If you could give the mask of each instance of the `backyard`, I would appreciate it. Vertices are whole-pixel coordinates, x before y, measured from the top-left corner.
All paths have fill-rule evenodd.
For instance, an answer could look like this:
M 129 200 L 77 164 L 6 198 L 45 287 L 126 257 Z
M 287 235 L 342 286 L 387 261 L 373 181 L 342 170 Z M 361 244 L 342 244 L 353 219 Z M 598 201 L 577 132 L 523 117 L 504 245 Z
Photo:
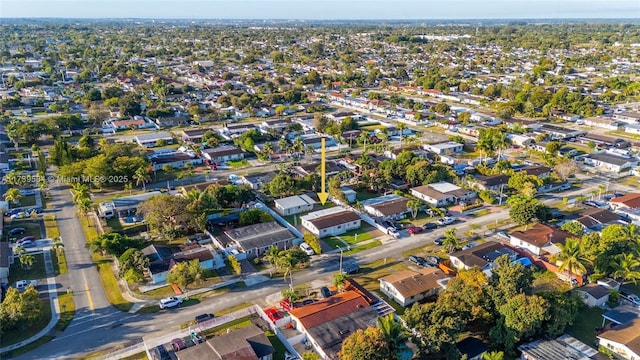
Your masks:
M 588 345 L 594 346 L 596 338 L 596 329 L 602 327 L 603 318 L 602 317 L 604 310 L 596 307 L 592 308 L 582 304 L 581 307 L 578 311 L 578 315 L 573 325 L 569 326 L 566 331 L 566 333 L 574 337 Z

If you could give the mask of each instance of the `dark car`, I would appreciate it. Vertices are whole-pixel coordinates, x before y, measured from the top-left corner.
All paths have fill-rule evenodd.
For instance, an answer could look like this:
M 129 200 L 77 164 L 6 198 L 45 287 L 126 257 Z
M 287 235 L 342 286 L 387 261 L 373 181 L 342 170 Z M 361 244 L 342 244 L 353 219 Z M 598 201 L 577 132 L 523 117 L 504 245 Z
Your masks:
M 204 313 L 206 314 L 201 314 L 196 316 L 195 318 L 195 322 L 197 323 L 201 323 L 212 319 L 214 318 L 214 315 L 209 313 Z
M 314 299 L 305 299 L 307 300 L 303 300 L 302 303 L 303 306 L 309 305 L 317 301 Z
M 409 261 L 410 261 L 419 266 L 428 266 L 428 262 L 423 258 L 419 256 L 411 255 L 408 257 Z
M 408 228 L 407 232 L 410 234 L 417 234 L 423 231 L 424 229 L 421 227 L 413 226 L 409 228 Z
M 187 348 L 187 346 L 184 340 L 180 338 L 176 338 L 171 341 L 171 345 L 174 351 L 175 352 Z
M 172 358 L 171 357 L 164 345 L 160 345 L 156 347 L 157 354 L 154 355 L 156 355 L 158 360 L 169 360 Z
M 39 207 L 34 207 L 36 208 L 30 208 L 25 211 L 26 213 L 30 213 L 35 212 L 38 214 L 41 214 L 43 211 L 43 209 Z
M 12 209 L 6 212 L 5 213 L 6 216 L 9 216 L 17 214 L 23 211 L 23 209 Z
M 323 298 L 327 298 L 333 295 L 332 294 L 332 293 L 327 286 L 322 286 L 320 290 L 321 293 Z
M 360 267 L 357 264 L 353 263 L 350 263 L 343 265 L 343 273 L 348 274 L 352 274 L 357 273 L 360 271 Z
M 430 222 L 426 223 L 425 223 L 423 227 L 425 231 L 426 230 L 432 230 L 437 228 L 438 227 L 437 224 Z
M 442 245 L 445 239 L 446 238 L 442 236 L 437 238 L 434 241 L 435 244 L 438 245 Z
M 16 227 L 18 228 L 14 228 L 9 231 L 9 235 L 13 236 L 18 235 L 24 234 L 26 231 L 26 229 L 21 227 Z

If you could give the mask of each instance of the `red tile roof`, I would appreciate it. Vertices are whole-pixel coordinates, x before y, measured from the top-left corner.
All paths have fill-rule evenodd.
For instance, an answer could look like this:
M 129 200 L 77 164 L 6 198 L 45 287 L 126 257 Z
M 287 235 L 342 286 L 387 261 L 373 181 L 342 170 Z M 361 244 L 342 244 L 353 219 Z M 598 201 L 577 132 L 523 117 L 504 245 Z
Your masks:
M 309 329 L 321 324 L 335 319 L 355 311 L 361 308 L 370 306 L 368 302 L 358 291 L 348 290 L 317 302 L 290 311 L 290 315 L 302 323 L 305 329 Z
M 640 193 L 630 193 L 610 200 L 610 203 L 615 204 L 621 204 L 629 208 L 633 209 L 640 208 Z

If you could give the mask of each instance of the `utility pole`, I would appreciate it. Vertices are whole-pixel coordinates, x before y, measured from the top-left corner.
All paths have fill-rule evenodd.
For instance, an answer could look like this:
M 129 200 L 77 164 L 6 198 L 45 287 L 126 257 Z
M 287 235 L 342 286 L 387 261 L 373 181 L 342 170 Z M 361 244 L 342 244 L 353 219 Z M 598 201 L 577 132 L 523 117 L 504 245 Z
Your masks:
M 340 263 L 339 267 L 340 273 L 342 273 L 342 269 L 343 255 L 343 251 L 342 247 L 336 246 L 339 248 L 340 252 L 340 260 L 339 265 Z

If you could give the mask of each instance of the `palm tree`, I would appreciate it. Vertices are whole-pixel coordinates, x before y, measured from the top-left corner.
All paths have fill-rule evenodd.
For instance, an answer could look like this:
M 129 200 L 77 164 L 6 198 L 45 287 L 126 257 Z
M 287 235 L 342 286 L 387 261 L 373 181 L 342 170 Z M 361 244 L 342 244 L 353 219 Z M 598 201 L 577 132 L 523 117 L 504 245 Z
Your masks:
M 76 204 L 76 206 L 79 212 L 84 216 L 86 216 L 91 209 L 92 203 L 88 198 L 82 198 L 81 200 L 80 198 Z
M 81 199 L 90 199 L 90 192 L 89 188 L 86 184 L 82 183 L 73 183 L 72 188 L 73 198 L 73 202 L 76 204 L 84 200 Z
M 273 269 L 277 271 L 278 269 L 278 260 L 280 256 L 280 250 L 275 246 L 271 246 L 263 256 L 263 259 L 269 262 Z
M 293 142 L 293 143 L 291 147 L 292 152 L 301 153 L 303 153 L 305 149 L 305 145 L 303 140 L 298 136 L 297 136 Z
M 266 142 L 263 147 L 262 151 L 262 155 L 265 160 L 269 160 L 271 155 L 273 152 L 273 146 L 271 142 Z
M 279 140 L 278 144 L 279 150 L 280 148 L 280 153 L 287 153 L 289 148 L 289 144 L 287 140 L 284 138 L 283 138 Z
M 146 168 L 141 166 L 137 169 L 133 175 L 133 178 L 136 182 L 136 186 L 138 186 L 142 184 L 143 191 L 146 191 L 146 182 L 150 181 L 150 177 L 147 169 Z
M 447 230 L 444 234 L 444 239 L 442 245 L 443 247 L 447 249 L 450 254 L 452 252 L 456 249 L 460 247 L 459 245 L 460 243 L 458 239 L 456 234 L 456 230 L 452 228 L 452 229 Z
M 64 245 L 60 237 L 55 237 L 52 242 L 52 246 L 56 252 L 56 253 L 58 257 L 60 256 L 60 252 L 64 246 Z
M 504 354 L 502 351 L 498 352 L 497 351 L 494 351 L 490 352 L 485 352 L 482 356 L 482 360 L 503 360 L 504 358 Z
M 400 148 L 402 148 L 402 143 L 404 136 L 404 131 L 407 127 L 406 124 L 402 123 L 400 123 L 399 125 L 398 123 L 397 130 L 399 131 L 400 135 Z
M 407 202 L 407 207 L 411 212 L 412 217 L 414 220 L 417 216 L 419 210 L 422 205 L 422 203 L 421 201 L 416 199 L 413 199 Z
M 636 284 L 638 279 L 640 279 L 640 260 L 632 253 L 618 255 L 613 276 L 620 279 L 622 284 L 624 284 L 625 280 L 631 280 Z
M 396 321 L 393 314 L 389 314 L 378 318 L 377 326 L 383 335 L 388 345 L 388 348 L 393 358 L 397 359 L 399 350 L 401 346 L 407 339 L 405 332 L 401 324 Z
M 493 140 L 493 144 L 498 151 L 499 160 L 501 158 L 502 152 L 502 151 L 506 149 L 510 146 L 511 142 L 511 141 L 504 132 L 499 132 L 494 136 Z
M 588 262 L 588 259 L 583 252 L 579 244 L 579 240 L 574 238 L 570 238 L 566 240 L 565 244 L 556 244 L 560 248 L 560 252 L 554 255 L 552 259 L 557 262 L 561 263 L 558 270 L 561 272 L 564 271 L 569 271 L 569 280 L 573 285 L 573 274 L 583 274 L 586 270 L 585 266 Z
M 18 205 L 22 196 L 22 195 L 19 189 L 15 188 L 10 188 L 5 192 L 4 197 L 5 201 L 10 202 L 11 202 L 15 205 Z
M 24 253 L 20 255 L 19 259 L 20 261 L 21 267 L 27 270 L 30 270 L 35 260 L 35 256 L 25 253 Z
M 334 274 L 333 279 L 333 284 L 339 292 L 342 292 L 344 288 L 346 281 L 348 277 L 344 272 L 338 272 Z

